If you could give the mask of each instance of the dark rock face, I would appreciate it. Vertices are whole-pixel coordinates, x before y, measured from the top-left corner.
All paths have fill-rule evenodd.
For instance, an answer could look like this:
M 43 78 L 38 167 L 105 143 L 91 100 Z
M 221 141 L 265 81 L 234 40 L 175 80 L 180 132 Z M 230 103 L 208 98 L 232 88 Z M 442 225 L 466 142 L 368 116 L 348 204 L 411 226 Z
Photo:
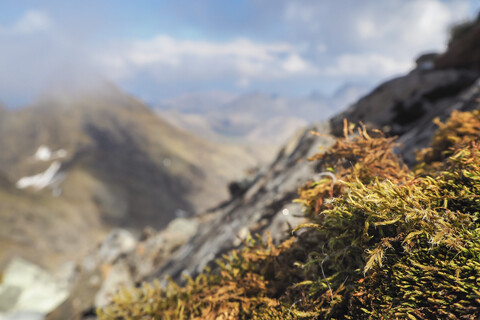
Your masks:
M 448 50 L 443 54 L 436 58 L 435 67 L 439 69 L 449 69 L 454 68 L 473 69 L 480 70 L 480 15 L 478 15 L 477 19 L 474 21 L 464 23 L 455 27 L 452 33 L 453 36 L 448 45 Z
M 480 78 L 471 85 L 454 99 L 448 99 L 453 101 L 448 104 L 445 101 L 441 106 L 441 108 L 435 109 L 417 121 L 417 124 L 398 138 L 401 145 L 398 151 L 407 164 L 413 164 L 415 160 L 415 150 L 428 146 L 437 127 L 432 120 L 437 117 L 444 122 L 447 119 L 453 110 L 466 111 L 470 111 L 478 108 L 480 95 Z
M 371 93 L 361 99 L 347 110 L 331 119 L 332 134 L 339 136 L 343 135 L 343 118 L 355 123 L 364 123 L 367 127 L 380 129 L 389 135 L 398 136 L 404 145 L 399 150 L 406 163 L 410 165 L 415 161 L 415 149 L 419 149 L 427 146 L 435 127 L 432 122 L 437 116 L 444 121 L 453 109 L 470 110 L 475 107 L 475 95 L 478 85 L 475 81 L 479 78 L 480 73 L 472 70 L 453 70 L 432 70 L 428 71 L 416 70 L 405 76 L 387 82 L 379 86 Z M 405 135 L 410 136 L 415 131 L 415 139 L 402 138 Z

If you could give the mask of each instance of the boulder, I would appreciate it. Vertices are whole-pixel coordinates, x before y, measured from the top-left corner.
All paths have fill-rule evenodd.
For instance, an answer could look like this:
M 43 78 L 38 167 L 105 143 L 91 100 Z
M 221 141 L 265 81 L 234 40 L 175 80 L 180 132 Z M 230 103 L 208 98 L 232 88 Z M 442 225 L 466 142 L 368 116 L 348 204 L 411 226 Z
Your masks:
M 2 281 L 0 284 L 0 319 L 42 319 L 48 313 L 60 305 L 68 296 L 69 292 L 67 287 L 56 281 L 53 276 L 41 268 L 25 260 L 17 258 L 11 261 L 3 273 Z

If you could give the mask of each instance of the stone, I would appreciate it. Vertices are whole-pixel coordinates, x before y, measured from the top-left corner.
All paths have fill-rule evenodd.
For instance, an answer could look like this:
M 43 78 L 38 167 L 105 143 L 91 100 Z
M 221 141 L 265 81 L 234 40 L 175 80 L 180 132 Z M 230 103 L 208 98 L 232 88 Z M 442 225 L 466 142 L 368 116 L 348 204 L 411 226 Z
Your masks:
M 0 309 L 6 313 L 2 317 L 13 317 L 13 314 L 25 313 L 22 317 L 27 318 L 26 314 L 29 314 L 29 319 L 35 315 L 42 315 L 42 317 L 57 307 L 67 298 L 69 293 L 67 288 L 56 282 L 53 276 L 39 267 L 22 259 L 17 258 L 11 261 L 3 273 L 2 282 L 0 285 Z
M 111 297 L 122 287 L 128 288 L 134 286 L 129 270 L 128 266 L 124 263 L 117 263 L 110 268 L 105 278 L 102 283 L 100 290 L 96 294 L 94 302 L 96 307 L 104 307 L 108 305 L 111 301 Z

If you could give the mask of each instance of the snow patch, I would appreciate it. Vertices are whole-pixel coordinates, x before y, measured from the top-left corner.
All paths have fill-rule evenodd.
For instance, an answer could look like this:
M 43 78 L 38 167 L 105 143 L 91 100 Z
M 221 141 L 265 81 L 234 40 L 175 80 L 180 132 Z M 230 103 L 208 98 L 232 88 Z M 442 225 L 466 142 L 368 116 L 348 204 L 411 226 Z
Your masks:
M 54 195 L 58 196 L 62 193 L 60 192 L 59 187 L 60 182 L 64 179 L 65 175 L 63 174 L 59 174 L 59 171 L 62 164 L 58 161 L 54 161 L 48 168 L 47 170 L 42 173 L 32 176 L 20 178 L 16 184 L 17 189 L 24 189 L 29 187 L 33 187 L 36 191 L 40 191 L 46 187 L 52 187 Z
M 67 151 L 63 149 L 60 149 L 56 151 L 52 152 L 48 146 L 42 145 L 37 149 L 37 150 L 34 156 L 34 159 L 38 161 L 48 161 L 63 158 L 67 156 Z

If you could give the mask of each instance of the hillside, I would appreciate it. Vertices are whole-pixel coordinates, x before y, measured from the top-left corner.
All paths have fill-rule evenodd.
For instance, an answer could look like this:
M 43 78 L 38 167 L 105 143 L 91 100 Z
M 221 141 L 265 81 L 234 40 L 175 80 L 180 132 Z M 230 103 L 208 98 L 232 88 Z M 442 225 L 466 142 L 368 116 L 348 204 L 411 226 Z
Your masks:
M 5 114 L 0 117 L 0 195 L 0 226 L 0 241 L 2 248 L 0 259 L 2 263 L 15 255 L 27 257 L 33 261 L 50 267 L 81 256 L 112 227 L 127 227 L 138 234 L 146 225 L 161 230 L 176 216 L 194 215 L 228 198 L 227 182 L 243 176 L 248 168 L 256 165 L 256 160 L 241 148 L 209 142 L 171 126 L 156 115 L 145 105 L 109 84 L 94 92 L 52 94 L 39 99 L 32 106 L 14 111 L 0 110 Z

